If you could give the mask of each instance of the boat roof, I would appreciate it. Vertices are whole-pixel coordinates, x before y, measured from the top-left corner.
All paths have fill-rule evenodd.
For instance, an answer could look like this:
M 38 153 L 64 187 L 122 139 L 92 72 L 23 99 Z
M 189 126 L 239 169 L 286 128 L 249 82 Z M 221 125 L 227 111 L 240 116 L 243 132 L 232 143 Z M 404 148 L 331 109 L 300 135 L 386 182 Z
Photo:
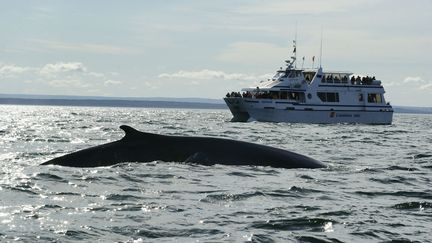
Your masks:
M 332 70 L 328 71 L 324 71 L 323 69 L 323 73 L 326 74 L 332 74 L 347 75 L 351 75 L 354 73 L 347 71 L 334 71 Z M 304 69 L 301 71 L 306 72 L 317 72 L 318 69 Z
M 326 75 L 327 74 L 341 75 L 345 75 L 349 76 L 354 74 L 353 73 L 348 71 L 334 71 L 332 70 L 328 71 L 324 71 L 323 69 L 323 73 Z M 316 73 L 318 70 L 318 68 L 310 68 L 300 69 L 296 68 L 298 69 L 292 69 L 289 71 L 300 71 L 306 73 Z M 284 72 L 287 70 L 283 69 L 279 69 L 281 70 L 277 70 L 277 72 Z
M 336 74 L 343 75 L 347 75 L 349 76 L 353 74 L 352 72 L 344 71 L 323 71 L 324 74 Z

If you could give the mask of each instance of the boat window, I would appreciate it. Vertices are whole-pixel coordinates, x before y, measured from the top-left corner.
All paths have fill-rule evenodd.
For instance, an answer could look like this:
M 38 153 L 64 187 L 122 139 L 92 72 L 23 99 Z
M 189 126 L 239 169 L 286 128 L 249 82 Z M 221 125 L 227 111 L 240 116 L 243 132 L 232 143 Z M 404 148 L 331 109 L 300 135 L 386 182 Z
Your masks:
M 285 99 L 292 100 L 300 102 L 305 102 L 305 96 L 303 92 L 287 92 L 284 91 L 280 92 L 280 99 Z
M 275 91 L 270 91 L 269 94 L 271 99 L 279 99 L 279 92 Z
M 327 102 L 336 102 L 336 97 L 335 93 L 327 93 Z
M 369 93 L 368 96 L 368 103 L 382 103 L 382 95 L 379 93 Z
M 283 71 L 278 71 L 272 78 L 273 82 L 274 81 L 285 75 L 285 72 Z
M 321 101 L 326 102 L 339 102 L 339 94 L 336 92 L 317 92 L 317 96 L 319 97 Z
M 296 73 L 292 71 L 288 74 L 289 79 L 290 78 L 292 78 L 296 77 Z
M 313 72 L 304 72 L 303 74 L 305 81 L 309 84 L 313 79 L 315 75 L 315 73 Z

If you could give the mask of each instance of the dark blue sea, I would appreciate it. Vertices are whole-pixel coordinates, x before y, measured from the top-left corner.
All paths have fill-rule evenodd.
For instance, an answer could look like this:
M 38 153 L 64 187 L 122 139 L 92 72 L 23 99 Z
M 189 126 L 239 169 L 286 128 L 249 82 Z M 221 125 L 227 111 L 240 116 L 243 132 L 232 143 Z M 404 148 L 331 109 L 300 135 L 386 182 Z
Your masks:
M 0 241 L 51 242 L 303 242 L 432 242 L 432 115 L 395 114 L 393 125 L 380 126 L 345 124 L 329 125 L 274 123 L 231 123 L 229 110 L 71 107 L 1 105 L 0 113 Z M 206 166 L 156 161 L 148 164 L 126 163 L 114 167 L 91 168 L 74 168 L 55 166 L 39 166 L 42 162 L 70 152 L 120 139 L 124 134 L 119 128 L 124 123 L 142 131 L 183 136 L 207 136 L 228 138 L 273 146 L 304 154 L 326 163 L 329 167 L 322 169 L 283 169 L 249 166 Z

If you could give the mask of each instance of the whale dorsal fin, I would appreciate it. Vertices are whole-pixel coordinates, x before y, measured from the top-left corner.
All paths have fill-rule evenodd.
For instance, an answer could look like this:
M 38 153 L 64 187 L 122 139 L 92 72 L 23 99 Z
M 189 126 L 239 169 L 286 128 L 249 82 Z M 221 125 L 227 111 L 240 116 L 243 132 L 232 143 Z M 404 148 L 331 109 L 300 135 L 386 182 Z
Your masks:
M 160 136 L 160 135 L 149 133 L 142 132 L 135 129 L 129 126 L 125 125 L 121 125 L 120 128 L 121 129 L 125 132 L 125 137 L 124 135 L 123 139 L 131 139 L 141 137 L 139 138 L 148 137 L 156 137 Z

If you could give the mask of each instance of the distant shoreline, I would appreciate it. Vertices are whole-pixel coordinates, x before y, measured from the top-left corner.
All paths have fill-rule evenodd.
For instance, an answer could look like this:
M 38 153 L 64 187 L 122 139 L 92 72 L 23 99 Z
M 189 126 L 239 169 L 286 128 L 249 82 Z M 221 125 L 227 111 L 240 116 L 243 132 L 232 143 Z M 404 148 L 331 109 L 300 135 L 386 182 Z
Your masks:
M 100 97 L 78 96 L 63 96 L 41 95 L 12 95 L 0 94 L 0 105 L 29 105 L 50 106 L 54 106 L 103 107 L 119 107 L 142 108 L 178 108 L 201 109 L 228 109 L 222 99 L 188 98 L 166 98 L 162 97 L 144 98 L 138 98 L 132 97 L 128 98 L 112 97 Z M 432 114 L 432 107 L 393 106 L 395 113 L 428 114 Z
M 223 104 L 192 102 L 164 101 L 131 100 L 121 100 L 99 99 L 47 99 L 25 98 L 0 98 L 0 104 L 5 105 L 28 105 L 51 106 L 59 106 L 100 107 L 119 107 L 142 108 L 179 108 L 202 109 L 224 109 L 227 107 Z

